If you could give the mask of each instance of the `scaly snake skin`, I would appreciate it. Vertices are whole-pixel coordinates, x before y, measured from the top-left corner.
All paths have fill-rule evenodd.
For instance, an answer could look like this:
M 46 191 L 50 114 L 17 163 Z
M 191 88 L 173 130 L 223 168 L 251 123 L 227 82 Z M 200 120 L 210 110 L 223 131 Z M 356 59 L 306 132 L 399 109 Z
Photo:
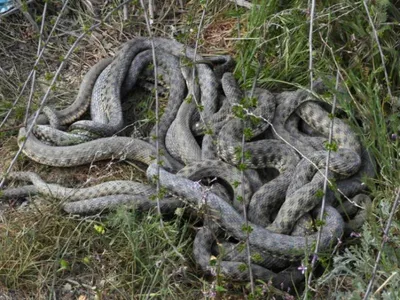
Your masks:
M 159 200 L 162 213 L 173 213 L 175 209 L 188 204 L 199 209 L 199 216 L 204 216 L 204 225 L 196 235 L 193 252 L 195 260 L 204 272 L 214 274 L 210 259 L 212 255 L 220 255 L 219 270 L 227 279 L 239 281 L 249 280 L 249 272 L 240 267 L 248 258 L 237 248 L 248 239 L 252 254 L 257 254 L 261 259 L 253 260 L 251 266 L 255 278 L 271 282 L 278 287 L 290 287 L 304 279 L 294 263 L 312 251 L 318 233 L 306 229 L 308 223 L 319 216 L 319 194 L 325 180 L 323 174 L 327 153 L 323 148 L 333 121 L 333 138 L 339 150 L 332 152 L 329 167 L 329 178 L 334 180 L 342 192 L 361 206 L 369 205 L 370 199 L 363 193 L 362 176 L 374 176 L 374 162 L 348 125 L 338 118 L 332 118 L 307 92 L 302 90 L 273 94 L 263 89 L 242 92 L 232 74 L 227 72 L 233 61 L 228 57 L 214 57 L 206 60 L 189 47 L 172 40 L 153 38 L 158 69 L 169 86 L 169 100 L 159 123 L 158 136 L 162 168 L 153 163 L 157 154 L 154 138 L 147 141 L 116 135 L 124 128 L 122 104 L 129 92 L 140 85 L 153 68 L 152 42 L 145 38 L 138 38 L 124 44 L 114 59 L 103 60 L 94 66 L 84 78 L 78 96 L 72 105 L 60 112 L 46 107 L 45 114 L 40 116 L 33 134 L 27 136 L 25 128 L 20 129 L 18 140 L 20 145 L 25 140 L 24 154 L 36 162 L 52 166 L 76 166 L 106 159 L 132 160 L 148 165 L 147 175 L 150 182 L 156 180 L 172 194 Z M 157 191 L 152 186 L 128 181 L 113 181 L 86 188 L 67 188 L 60 185 L 45 183 L 37 174 L 30 172 L 13 172 L 8 178 L 34 184 L 2 191 L 3 198 L 42 194 L 62 200 L 62 207 L 66 212 L 84 214 L 97 212 L 124 204 L 140 210 L 149 210 L 157 205 L 151 199 Z M 359 213 L 350 205 L 341 205 L 332 191 L 328 191 L 325 224 L 321 229 L 320 253 L 328 251 L 342 236 L 362 224 L 365 213 Z M 299 129 L 299 120 L 306 123 L 315 136 L 311 136 Z M 78 120 L 90 105 L 91 120 Z M 243 231 L 245 211 L 249 221 L 250 232 Z M 352 222 L 343 222 L 343 216 L 356 215 Z M 222 253 L 215 242 L 227 248 Z M 200 182 L 211 182 L 211 186 L 205 187 Z M 69 132 L 64 131 L 64 126 L 69 126 Z

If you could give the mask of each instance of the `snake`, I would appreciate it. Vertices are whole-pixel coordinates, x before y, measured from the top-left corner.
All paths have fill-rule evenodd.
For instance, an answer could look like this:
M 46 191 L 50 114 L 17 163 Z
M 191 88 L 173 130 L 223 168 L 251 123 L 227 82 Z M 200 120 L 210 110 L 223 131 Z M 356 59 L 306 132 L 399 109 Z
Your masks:
M 159 200 L 159 204 L 151 200 L 157 191 L 151 185 L 126 181 L 113 181 L 87 188 L 71 188 L 44 182 L 39 175 L 31 172 L 10 173 L 8 179 L 28 182 L 32 184 L 2 191 L 3 198 L 41 194 L 61 200 L 61 208 L 68 213 L 86 214 L 112 209 L 120 205 L 127 205 L 139 210 L 149 210 L 160 204 L 161 213 L 171 214 L 174 210 L 187 204 L 198 208 L 206 207 L 207 214 L 202 215 L 202 208 L 198 212 L 204 219 L 202 228 L 196 233 L 192 255 L 205 274 L 213 270 L 210 259 L 214 255 L 220 256 L 219 267 L 222 274 L 228 279 L 235 281 L 249 281 L 249 273 L 239 267 L 247 262 L 246 255 L 237 250 L 240 243 L 249 242 L 251 253 L 260 254 L 261 260 L 253 260 L 250 266 L 256 279 L 271 281 L 276 286 L 288 287 L 303 281 L 303 276 L 293 265 L 311 252 L 318 233 L 304 231 L 304 226 L 320 214 L 320 199 L 317 195 L 325 180 L 323 175 L 327 154 L 324 145 L 333 121 L 333 140 L 338 149 L 330 154 L 328 178 L 336 180 L 338 189 L 357 203 L 369 204 L 362 181 L 364 176 L 375 176 L 374 160 L 362 146 L 348 124 L 325 111 L 316 99 L 305 90 L 289 91 L 273 94 L 261 88 L 243 92 L 231 72 L 226 71 L 231 68 L 232 60 L 224 55 L 205 59 L 193 49 L 176 41 L 163 38 L 137 38 L 124 44 L 114 58 L 101 61 L 92 68 L 84 78 L 78 96 L 70 106 L 62 110 L 45 109 L 45 114 L 40 115 L 34 132 L 28 135 L 25 128 L 19 129 L 18 142 L 26 156 L 41 164 L 66 167 L 86 164 L 105 159 L 130 160 L 146 165 L 148 181 L 152 184 L 156 179 L 170 193 Z M 154 46 L 157 65 L 170 88 L 167 107 L 159 122 L 157 138 L 159 149 L 154 139 L 146 140 L 117 135 L 124 126 L 121 106 L 127 93 L 142 83 L 141 76 L 151 74 L 153 58 L 152 46 Z M 325 225 L 321 229 L 320 252 L 328 251 L 344 233 L 356 228 L 365 218 L 365 212 L 354 212 L 350 206 L 340 202 L 333 191 L 328 191 L 326 196 Z M 312 136 L 298 129 L 299 120 L 305 123 Z M 79 120 L 90 107 L 91 120 Z M 354 223 L 342 221 L 350 215 L 356 215 Z M 276 171 L 268 179 L 263 177 L 271 168 Z M 243 226 L 251 226 L 251 232 L 243 231 Z M 156 155 L 161 155 L 159 164 L 154 163 Z M 225 250 L 215 246 L 217 241 Z M 70 132 L 62 131 L 68 125 Z M 56 144 L 47 144 L 46 139 Z M 149 135 L 156 134 L 154 128 Z

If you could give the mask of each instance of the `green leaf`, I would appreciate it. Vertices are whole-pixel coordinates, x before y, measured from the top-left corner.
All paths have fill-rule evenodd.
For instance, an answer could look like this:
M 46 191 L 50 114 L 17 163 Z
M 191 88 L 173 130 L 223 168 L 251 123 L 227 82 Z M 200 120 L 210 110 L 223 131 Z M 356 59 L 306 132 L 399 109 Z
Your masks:
M 315 221 L 316 228 L 317 227 L 321 227 L 325 225 L 326 224 L 325 220 L 321 220 L 319 219 Z
M 95 224 L 94 227 L 95 231 L 99 232 L 98 233 L 103 235 L 104 233 L 105 235 L 105 228 L 101 225 L 99 225 Z
M 242 272 L 246 271 L 248 268 L 246 264 L 241 264 L 238 266 L 238 270 Z
M 235 189 L 242 183 L 239 181 L 234 181 L 232 184 L 232 185 Z
M 330 151 L 337 152 L 338 148 L 338 147 L 337 143 L 333 142 L 331 143 L 325 143 L 325 149 Z
M 217 285 L 215 287 L 215 291 L 218 292 L 227 292 L 227 291 L 224 287 Z
M 322 199 L 324 195 L 324 193 L 322 189 L 320 189 L 316 191 L 315 196 L 316 197 L 320 199 Z
M 252 260 L 257 263 L 263 262 L 262 261 L 263 259 L 261 254 L 260 253 L 256 253 L 252 255 Z
M 247 168 L 246 164 L 245 163 L 241 163 L 238 165 L 238 169 L 241 171 L 245 171 Z
M 204 131 L 204 134 L 207 135 L 213 135 L 213 131 L 211 127 L 207 127 Z
M 60 266 L 60 267 L 58 271 L 66 270 L 69 269 L 69 264 L 66 260 L 62 259 L 61 258 L 59 262 Z
M 248 161 L 252 158 L 252 154 L 250 150 L 248 150 L 244 152 L 244 157 L 246 161 Z
M 244 250 L 245 252 L 246 246 L 246 244 L 242 242 L 243 243 L 238 244 L 237 247 L 238 250 L 241 254 Z
M 191 94 L 190 94 L 186 97 L 185 101 L 189 104 L 191 103 L 193 99 L 193 95 Z
M 244 109 L 243 107 L 239 105 L 236 105 L 232 107 L 232 112 L 234 116 L 240 119 L 244 119 L 245 115 L 246 114 Z
M 253 229 L 250 225 L 246 225 L 244 223 L 242 226 L 242 231 L 247 233 L 251 233 L 253 230 Z
M 252 138 L 253 136 L 253 132 L 251 128 L 244 128 L 243 133 L 246 140 L 248 140 Z
M 89 264 L 91 260 L 90 261 L 90 257 L 86 256 L 85 256 L 82 261 L 84 262 L 82 263 Z

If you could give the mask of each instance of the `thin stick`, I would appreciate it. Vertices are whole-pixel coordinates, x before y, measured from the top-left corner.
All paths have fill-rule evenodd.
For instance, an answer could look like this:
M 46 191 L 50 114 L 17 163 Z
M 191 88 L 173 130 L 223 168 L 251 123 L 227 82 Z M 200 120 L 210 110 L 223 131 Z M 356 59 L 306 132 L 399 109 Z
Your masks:
M 251 293 L 254 297 L 255 293 L 255 288 L 253 272 L 251 266 L 251 256 L 249 238 L 250 231 L 247 213 L 247 208 L 244 202 L 243 204 L 243 216 L 245 221 L 246 231 L 246 241 L 245 239 L 247 261 L 248 271 L 250 279 L 250 285 Z M 254 92 L 259 74 L 261 69 L 261 62 L 257 68 L 257 72 L 254 79 L 250 95 L 250 97 L 253 97 Z M 245 136 L 242 132 L 241 149 L 241 164 L 244 165 L 244 160 Z M 244 171 L 241 167 L 240 172 L 242 173 L 240 174 L 241 178 L 241 192 L 242 202 L 244 199 L 244 192 L 243 185 L 244 179 Z M 240 14 L 238 14 L 237 21 L 237 39 L 239 40 L 241 39 Z M 235 8 L 237 12 L 240 0 L 232 0 L 235 4 Z M 242 73 L 243 79 L 245 82 L 245 73 L 244 64 L 242 64 Z M 241 61 L 243 61 L 243 54 L 244 53 L 240 52 Z
M 400 188 L 398 188 L 396 194 L 397 192 L 397 195 L 390 212 L 389 218 L 386 225 L 382 239 L 379 251 L 377 254 L 374 267 L 372 273 L 367 289 L 363 298 L 363 300 L 367 300 L 371 292 L 372 288 L 376 275 L 382 252 L 384 245 L 388 240 L 389 231 L 392 221 L 394 215 L 398 206 L 400 199 Z
M 313 39 L 313 28 L 314 24 L 315 4 L 315 0 L 312 0 L 311 3 L 310 18 L 309 37 L 309 66 L 310 86 L 310 90 L 314 89 L 313 88 L 313 47 L 312 43 Z
M 255 290 L 254 279 L 252 270 L 251 265 L 251 256 L 249 238 L 250 232 L 250 228 L 248 228 L 249 224 L 247 213 L 247 208 L 244 202 L 243 204 L 243 216 L 245 221 L 246 229 L 246 251 L 248 268 L 250 280 L 250 284 L 251 294 L 255 296 Z M 262 63 L 261 61 L 258 67 L 257 71 L 254 77 L 252 88 L 250 94 L 250 98 L 252 98 L 253 97 L 256 86 L 257 80 L 261 69 Z M 244 151 L 245 145 L 245 135 L 243 132 L 242 136 L 241 147 L 241 163 L 243 166 L 244 162 L 244 159 L 245 155 Z M 244 171 L 241 167 L 241 188 L 242 200 L 244 196 L 244 190 L 243 186 L 244 178 Z
M 383 283 L 374 293 L 373 296 L 375 296 L 379 293 L 380 293 L 383 288 L 389 283 L 392 278 L 398 274 L 398 272 L 392 272 L 392 273 Z
M 184 261 L 186 260 L 182 254 L 178 250 L 172 242 L 167 233 L 164 225 L 161 212 L 160 195 L 161 190 L 160 181 L 160 163 L 161 165 L 160 156 L 160 150 L 158 137 L 159 133 L 159 99 L 157 90 L 158 86 L 158 72 L 154 41 L 153 40 L 153 33 L 152 33 L 150 20 L 143 0 L 140 0 L 144 15 L 146 23 L 147 30 L 149 35 L 151 44 L 154 69 L 154 85 L 156 105 L 155 113 L 156 117 L 156 123 L 155 125 L 156 129 L 155 133 L 156 137 L 155 141 L 156 153 L 156 178 L 157 176 L 156 185 L 156 192 L 157 210 L 159 217 L 160 226 L 163 232 L 164 236 L 177 255 Z M 148 294 L 146 298 L 148 298 L 150 294 Z
M 327 152 L 325 171 L 325 175 L 323 187 L 323 195 L 319 220 L 322 221 L 324 220 L 324 216 L 326 203 L 326 196 L 328 185 L 328 177 L 329 167 L 330 161 L 331 147 L 328 147 Z M 314 251 L 311 263 L 311 271 L 309 274 L 307 285 L 310 286 L 312 279 L 313 271 L 316 263 L 318 259 L 318 254 L 320 243 L 322 232 L 323 223 L 321 222 L 319 227 Z M 332 117 L 330 124 L 328 141 L 328 145 L 331 145 L 333 140 L 333 131 L 334 123 Z M 336 94 L 334 94 L 331 112 L 331 115 L 334 116 L 336 107 L 337 98 Z M 336 77 L 335 90 L 337 91 L 339 87 L 339 79 L 340 81 L 339 71 L 337 71 Z
M 148 18 L 149 23 L 151 26 L 154 22 L 154 0 L 148 0 L 148 9 L 149 15 L 147 16 Z M 141 2 L 142 4 L 142 1 Z M 147 20 L 146 21 L 147 23 Z
M 207 0 L 203 7 L 203 9 L 197 32 L 194 49 L 193 67 L 192 70 L 192 86 L 193 88 L 196 84 L 196 67 L 195 69 L 197 55 L 198 45 L 200 38 L 201 29 L 202 29 L 205 17 L 206 8 L 208 7 L 209 1 L 210 0 Z M 203 114 L 201 110 L 199 110 L 199 113 L 200 119 L 207 129 L 207 125 L 205 120 Z M 200 99 L 197 99 L 196 95 L 195 94 L 197 93 L 193 93 L 193 95 L 192 95 L 197 107 L 199 107 L 200 103 Z
M 25 125 L 29 117 L 29 112 L 31 105 L 33 97 L 35 87 L 36 75 L 36 69 L 33 69 L 34 72 L 32 76 L 31 87 L 30 94 L 28 100 L 24 122 Z M 45 2 L 44 8 L 43 9 L 41 25 L 40 29 L 39 36 L 37 51 L 37 56 L 39 56 L 42 43 L 42 39 L 44 28 L 46 16 L 48 2 Z
M 156 158 L 157 170 L 156 174 L 157 174 L 156 188 L 157 198 L 156 196 L 158 214 L 160 217 L 160 227 L 164 230 L 164 225 L 163 221 L 161 217 L 160 194 L 160 183 L 159 179 L 160 175 L 160 157 L 159 153 L 160 149 L 158 135 L 159 137 L 159 99 L 157 90 L 158 86 L 158 74 L 157 61 L 156 57 L 152 31 L 151 30 L 151 24 L 148 16 L 146 7 L 143 0 L 140 1 L 142 7 L 146 23 L 147 28 L 151 43 L 153 64 L 154 66 L 154 85 L 156 105 L 155 110 L 155 117 L 156 121 L 155 128 L 155 133 L 156 137 L 155 141 L 156 153 L 157 153 Z M 149 5 L 149 10 L 151 9 Z

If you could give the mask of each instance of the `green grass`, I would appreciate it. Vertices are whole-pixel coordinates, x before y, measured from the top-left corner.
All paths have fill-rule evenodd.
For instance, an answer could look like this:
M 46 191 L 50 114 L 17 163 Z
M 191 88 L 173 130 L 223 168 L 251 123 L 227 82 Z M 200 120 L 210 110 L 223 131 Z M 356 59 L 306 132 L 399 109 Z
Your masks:
M 369 149 L 376 159 L 378 170 L 376 178 L 366 180 L 374 201 L 369 217 L 358 239 L 334 257 L 322 277 L 315 279 L 307 293 L 308 299 L 361 299 L 367 288 L 378 251 L 383 250 L 372 292 L 376 299 L 396 299 L 400 297 L 397 287 L 400 283 L 399 266 L 399 222 L 397 213 L 390 230 L 389 238 L 383 249 L 380 248 L 382 236 L 395 196 L 395 191 L 400 185 L 400 102 L 399 98 L 400 76 L 399 48 L 400 32 L 400 14 L 395 1 L 376 1 L 368 5 L 386 61 L 383 66 L 373 31 L 362 2 L 333 0 L 317 3 L 312 44 L 313 48 L 314 78 L 322 78 L 329 90 L 321 98 L 331 103 L 335 84 L 335 75 L 340 71 L 343 93 L 338 93 L 338 102 L 365 147 Z M 29 294 L 32 298 L 50 298 L 52 294 L 122 299 L 136 298 L 179 299 L 199 299 L 213 290 L 211 281 L 196 277 L 199 273 L 191 259 L 191 247 L 194 229 L 178 215 L 166 222 L 165 230 L 171 242 L 166 240 L 154 213 L 139 214 L 122 209 L 102 217 L 68 217 L 60 212 L 58 205 L 48 198 L 47 205 L 23 210 L 12 209 L 4 215 L 0 228 L 0 290 L 17 290 L 21 298 Z M 256 84 L 274 91 L 295 89 L 300 86 L 309 88 L 309 12 L 306 1 L 272 1 L 260 0 L 261 8 L 249 10 L 211 0 L 207 10 L 204 27 L 227 18 L 238 18 L 230 37 L 237 37 L 240 29 L 240 40 L 232 42 L 237 65 L 235 74 L 245 88 L 251 87 L 260 64 L 262 65 Z M 118 11 L 96 31 L 102 38 L 88 36 L 73 55 L 52 96 L 51 103 L 70 102 L 73 97 L 71 91 L 80 83 L 73 80 L 77 73 L 84 74 L 88 65 L 102 57 L 112 55 L 115 47 L 131 37 L 133 31 L 137 35 L 147 35 L 140 9 L 124 22 L 122 11 Z M 23 17 L 15 14 L 0 24 L 0 66 L 8 73 L 0 72 L 0 114 L 2 118 L 12 105 L 35 59 L 37 36 Z M 53 73 L 62 57 L 75 38 L 71 32 L 81 32 L 93 23 L 92 12 L 77 0 L 60 22 L 58 36 L 51 40 L 44 62 L 40 63 L 39 86 L 35 89 L 33 108 L 37 104 L 49 82 L 45 75 Z M 177 31 L 175 35 L 179 40 L 193 42 L 202 6 L 189 1 L 187 14 L 179 15 L 176 3 L 171 3 L 170 11 L 179 17 L 155 21 L 156 35 L 170 34 L 167 20 L 171 20 Z M 0 152 L 8 162 L 15 150 L 17 130 L 1 132 Z M 245 285 L 234 285 L 221 281 L 219 296 L 241 298 L 249 291 Z M 28 89 L 15 108 L 7 127 L 12 128 L 20 124 L 24 118 Z M 25 159 L 18 162 L 17 169 L 36 169 L 40 167 Z M 49 19 L 55 20 L 61 6 L 55 2 L 50 4 Z M 389 96 L 384 73 L 386 68 L 393 98 Z M 107 166 L 99 165 L 100 174 L 106 173 Z M 175 253 L 174 246 L 185 257 L 185 261 Z M 44 31 L 48 33 L 53 21 L 49 21 Z M 281 294 L 271 289 L 268 297 Z M 204 45 L 210 45 L 210 40 L 204 40 Z M 105 13 L 111 10 L 110 6 L 105 8 Z M 266 287 L 260 282 L 258 289 Z M 41 16 L 37 9 L 35 17 Z M 2 171 L 9 165 L 3 164 Z
M 60 297 L 62 285 L 69 283 L 74 287 L 70 293 L 76 296 L 82 295 L 95 296 L 93 295 L 121 298 L 139 298 L 144 295 L 151 294 L 158 297 L 178 298 L 190 293 L 185 288 L 183 277 L 192 264 L 188 261 L 182 261 L 166 241 L 163 232 L 160 228 L 155 212 L 140 214 L 122 208 L 104 217 L 87 217 L 71 218 L 60 213 L 57 206 L 51 205 L 29 214 L 25 211 L 15 212 L 8 216 L 11 221 L 2 224 L 2 228 L 7 230 L 7 235 L 2 234 L 0 260 L 0 282 L 11 289 L 33 291 L 35 286 L 48 295 L 54 293 Z M 165 230 L 174 246 L 186 257 L 190 257 L 191 245 L 192 240 L 190 230 L 179 216 L 165 223 Z M 195 294 L 193 289 L 193 299 Z

